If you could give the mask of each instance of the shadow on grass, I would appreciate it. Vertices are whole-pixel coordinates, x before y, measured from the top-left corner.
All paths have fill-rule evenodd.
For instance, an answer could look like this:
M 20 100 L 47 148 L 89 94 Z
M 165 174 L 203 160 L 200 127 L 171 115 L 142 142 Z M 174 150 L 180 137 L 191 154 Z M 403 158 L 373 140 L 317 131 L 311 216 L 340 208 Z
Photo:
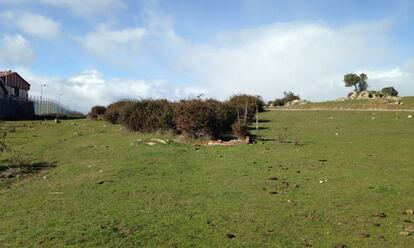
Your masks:
M 23 177 L 34 174 L 38 173 L 40 171 L 51 168 L 55 168 L 57 166 L 57 162 L 40 162 L 36 163 L 26 163 L 18 165 L 13 165 L 1 164 L 0 167 L 0 180 L 4 180 Z
M 259 127 L 258 130 L 265 130 L 269 129 L 269 127 Z M 256 130 L 257 130 L 256 127 L 249 127 L 248 129 L 249 131 Z
M 271 121 L 267 119 L 263 119 L 262 121 L 260 118 L 258 122 L 261 123 L 266 123 L 271 122 Z

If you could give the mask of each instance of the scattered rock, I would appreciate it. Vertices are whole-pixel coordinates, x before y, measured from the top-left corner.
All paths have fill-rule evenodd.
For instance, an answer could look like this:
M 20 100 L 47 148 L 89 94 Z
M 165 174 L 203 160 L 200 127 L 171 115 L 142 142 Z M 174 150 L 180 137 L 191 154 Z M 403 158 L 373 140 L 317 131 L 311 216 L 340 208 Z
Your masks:
M 209 146 L 231 146 L 235 145 L 248 144 L 245 140 L 241 140 L 237 139 L 238 140 L 232 140 L 225 142 L 221 140 L 211 141 L 210 141 L 206 144 Z
M 414 209 L 408 209 L 406 210 L 405 210 L 404 214 L 409 215 L 413 215 L 414 213 Z
M 400 232 L 400 235 L 403 236 L 410 236 L 410 233 L 405 231 L 404 232 Z
M 369 238 L 370 236 L 370 234 L 366 233 L 360 233 L 360 236 L 363 238 Z
M 404 231 L 411 233 L 410 234 L 410 235 L 414 233 L 414 225 L 410 225 L 406 226 Z
M 61 195 L 64 193 L 62 192 L 50 192 L 50 194 L 57 195 Z
M 282 180 L 282 185 L 286 188 L 290 186 L 288 182 L 284 180 Z
M 411 119 L 412 117 L 412 115 L 408 115 L 408 118 Z
M 291 106 L 304 105 L 309 103 L 309 101 L 303 100 L 295 100 L 288 102 L 283 106 L 287 106 L 287 107 Z
M 269 180 L 278 180 L 278 178 L 276 177 L 270 177 Z
M 380 213 L 372 215 L 372 217 L 382 218 L 386 218 L 386 214 L 384 213 Z
M 304 239 L 303 241 L 303 245 L 306 247 L 311 247 L 312 246 L 312 242 L 307 239 Z
M 152 138 L 151 141 L 155 141 L 163 144 L 167 144 L 167 141 L 165 141 L 161 139 L 156 138 Z

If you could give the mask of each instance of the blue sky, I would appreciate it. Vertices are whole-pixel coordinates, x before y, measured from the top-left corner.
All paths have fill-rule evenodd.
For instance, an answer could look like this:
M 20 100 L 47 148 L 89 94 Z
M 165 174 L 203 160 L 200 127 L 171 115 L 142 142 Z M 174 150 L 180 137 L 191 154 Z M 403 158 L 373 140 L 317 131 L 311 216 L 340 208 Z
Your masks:
M 313 100 L 324 100 L 343 96 L 350 90 L 343 87 L 342 76 L 350 72 L 367 72 L 372 89 L 393 85 L 404 95 L 414 95 L 414 28 L 414 1 L 333 1 L 223 0 L 202 1 L 180 0 L 138 1 L 118 0 L 0 0 L 0 69 L 9 69 L 17 71 L 32 83 L 32 94 L 38 95 L 41 83 L 47 83 L 45 94 L 52 99 L 63 93 L 63 101 L 75 102 L 78 109 L 85 111 L 93 104 L 105 104 L 123 98 L 163 97 L 173 99 L 186 98 L 203 93 L 207 96 L 223 99 L 234 93 L 260 94 L 268 100 L 281 96 L 284 90 L 293 90 L 305 98 Z

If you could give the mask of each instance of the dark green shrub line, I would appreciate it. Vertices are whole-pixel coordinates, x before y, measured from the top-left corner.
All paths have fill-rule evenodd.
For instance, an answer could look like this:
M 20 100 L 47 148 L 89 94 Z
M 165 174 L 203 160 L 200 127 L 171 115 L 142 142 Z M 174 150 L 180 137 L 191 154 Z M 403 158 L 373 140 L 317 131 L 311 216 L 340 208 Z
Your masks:
M 249 136 L 248 125 L 256 119 L 256 113 L 264 111 L 264 102 L 260 96 L 242 95 L 234 95 L 224 102 L 213 99 L 202 100 L 196 99 L 182 100 L 178 102 L 170 102 L 164 99 L 123 100 L 110 104 L 104 111 L 104 107 L 98 106 L 94 106 L 91 110 L 89 116 L 96 120 L 99 116 L 103 115 L 105 120 L 114 124 L 120 124 L 133 131 L 141 132 L 172 131 L 176 133 L 185 135 L 192 138 L 204 138 L 217 139 L 230 133 L 237 138 L 244 139 Z

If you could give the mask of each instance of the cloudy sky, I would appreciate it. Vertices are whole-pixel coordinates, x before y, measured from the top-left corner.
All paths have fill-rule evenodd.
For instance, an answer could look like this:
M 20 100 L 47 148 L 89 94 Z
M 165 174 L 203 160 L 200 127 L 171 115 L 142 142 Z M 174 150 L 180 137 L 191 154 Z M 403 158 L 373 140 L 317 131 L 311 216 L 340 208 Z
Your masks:
M 414 95 L 414 4 L 413 0 L 337 1 L 307 0 L 295 1 L 259 0 L 87 0 L 0 0 L 0 69 L 9 69 L 18 72 L 32 84 L 31 95 L 40 95 L 40 84 L 46 84 L 44 95 L 70 103 L 79 110 L 85 111 L 95 104 L 105 105 L 118 99 L 129 98 L 162 97 L 172 99 L 193 97 L 202 93 L 206 96 L 224 99 L 234 93 L 260 94 L 267 100 L 279 97 L 287 90 L 291 90 L 309 100 L 325 100 L 344 96 L 350 89 L 344 88 L 343 75 L 350 72 L 364 72 L 368 75 L 371 88 L 378 89 L 393 84 L 402 95 Z

